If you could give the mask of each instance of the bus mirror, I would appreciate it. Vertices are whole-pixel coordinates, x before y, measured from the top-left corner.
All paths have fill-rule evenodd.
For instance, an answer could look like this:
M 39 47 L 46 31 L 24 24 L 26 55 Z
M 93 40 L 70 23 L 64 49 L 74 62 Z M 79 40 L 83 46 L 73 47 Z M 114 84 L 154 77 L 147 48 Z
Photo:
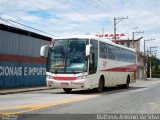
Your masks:
M 92 45 L 86 45 L 86 56 L 89 56 L 90 54 L 90 49 Z
M 45 46 L 41 46 L 40 52 L 40 56 L 43 57 L 47 57 L 48 49 L 49 49 L 49 45 L 43 45 Z

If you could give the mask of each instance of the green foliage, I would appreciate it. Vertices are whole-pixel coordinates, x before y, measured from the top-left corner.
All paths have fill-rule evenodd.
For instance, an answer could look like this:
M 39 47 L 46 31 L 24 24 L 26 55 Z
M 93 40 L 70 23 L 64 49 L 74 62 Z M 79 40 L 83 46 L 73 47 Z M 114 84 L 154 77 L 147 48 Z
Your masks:
M 152 77 L 156 77 L 154 78 L 160 77 L 160 59 L 157 58 L 153 56 L 151 57 L 149 57 L 147 63 L 147 77 L 149 77 L 150 73 L 150 59 L 151 61 L 152 75 Z

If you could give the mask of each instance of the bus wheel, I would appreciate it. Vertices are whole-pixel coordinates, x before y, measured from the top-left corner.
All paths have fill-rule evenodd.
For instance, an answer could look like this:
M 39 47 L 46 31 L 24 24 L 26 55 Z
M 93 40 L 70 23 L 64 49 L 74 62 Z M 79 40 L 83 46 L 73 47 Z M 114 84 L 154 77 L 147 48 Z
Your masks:
M 70 88 L 63 88 L 63 90 L 67 93 L 71 93 L 72 89 Z
M 97 93 L 99 93 L 103 91 L 104 87 L 104 79 L 101 77 L 99 81 L 99 84 L 97 89 L 96 90 Z
M 127 83 L 123 85 L 123 88 L 128 89 L 129 87 L 130 81 L 130 77 L 128 75 L 126 82 Z

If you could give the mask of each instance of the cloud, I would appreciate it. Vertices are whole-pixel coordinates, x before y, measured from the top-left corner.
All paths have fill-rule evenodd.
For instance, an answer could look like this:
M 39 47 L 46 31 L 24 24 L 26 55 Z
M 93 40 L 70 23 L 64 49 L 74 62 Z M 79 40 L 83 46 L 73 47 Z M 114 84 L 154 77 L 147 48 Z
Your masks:
M 0 16 L 20 22 L 35 28 L 61 36 L 69 34 L 82 34 L 89 33 L 96 34 L 102 32 L 102 25 L 106 33 L 113 33 L 113 17 L 124 17 L 128 16 L 130 19 L 124 20 L 117 24 L 117 32 L 125 33 L 127 32 L 131 35 L 134 30 L 134 26 L 139 28 L 134 31 L 140 30 L 144 30 L 145 33 L 143 35 L 146 40 L 150 36 L 154 35 L 159 41 L 160 35 L 160 15 L 159 17 L 160 9 L 160 1 L 158 0 L 100 0 L 96 0 L 98 1 L 90 0 L 45 0 L 46 1 L 38 0 L 13 0 L 15 1 L 7 0 L 0 0 Z M 23 27 L 18 25 L 17 25 L 19 27 Z

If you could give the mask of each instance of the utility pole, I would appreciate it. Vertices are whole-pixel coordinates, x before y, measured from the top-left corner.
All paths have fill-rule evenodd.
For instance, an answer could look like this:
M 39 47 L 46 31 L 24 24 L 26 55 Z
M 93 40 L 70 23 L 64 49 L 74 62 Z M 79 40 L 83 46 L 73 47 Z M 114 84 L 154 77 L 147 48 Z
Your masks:
M 144 70 L 145 68 L 144 74 L 148 75 L 147 74 L 146 71 L 148 70 L 147 65 L 148 67 L 148 48 L 146 52 L 145 48 L 146 49 L 145 47 L 147 42 L 155 40 L 156 39 L 146 39 L 148 40 L 144 40 Z
M 102 23 L 102 36 L 104 33 L 104 25 Z
M 150 46 L 150 78 L 152 78 L 152 74 L 151 73 L 152 73 L 151 64 L 151 48 Z
M 152 54 L 151 51 L 152 53 L 152 48 L 157 48 L 157 46 L 153 46 L 155 47 L 150 47 L 150 78 L 152 78 L 152 71 L 151 58 Z
M 122 18 L 116 17 L 118 18 L 114 17 L 114 42 L 116 42 L 116 32 L 117 28 L 116 30 L 116 25 L 120 22 L 125 19 L 128 19 L 128 15 L 127 17 L 120 17 Z M 117 22 L 117 20 L 118 20 L 118 21 Z
M 145 48 L 146 42 L 156 40 L 154 39 L 146 39 L 148 40 L 144 40 L 144 57 L 145 55 L 145 51 L 146 53 Z
M 135 32 L 133 32 L 132 35 L 132 48 L 134 48 L 134 36 Z
M 134 38 L 136 34 L 144 33 L 144 31 L 135 31 L 137 32 L 133 32 L 132 35 L 132 48 L 134 48 Z

